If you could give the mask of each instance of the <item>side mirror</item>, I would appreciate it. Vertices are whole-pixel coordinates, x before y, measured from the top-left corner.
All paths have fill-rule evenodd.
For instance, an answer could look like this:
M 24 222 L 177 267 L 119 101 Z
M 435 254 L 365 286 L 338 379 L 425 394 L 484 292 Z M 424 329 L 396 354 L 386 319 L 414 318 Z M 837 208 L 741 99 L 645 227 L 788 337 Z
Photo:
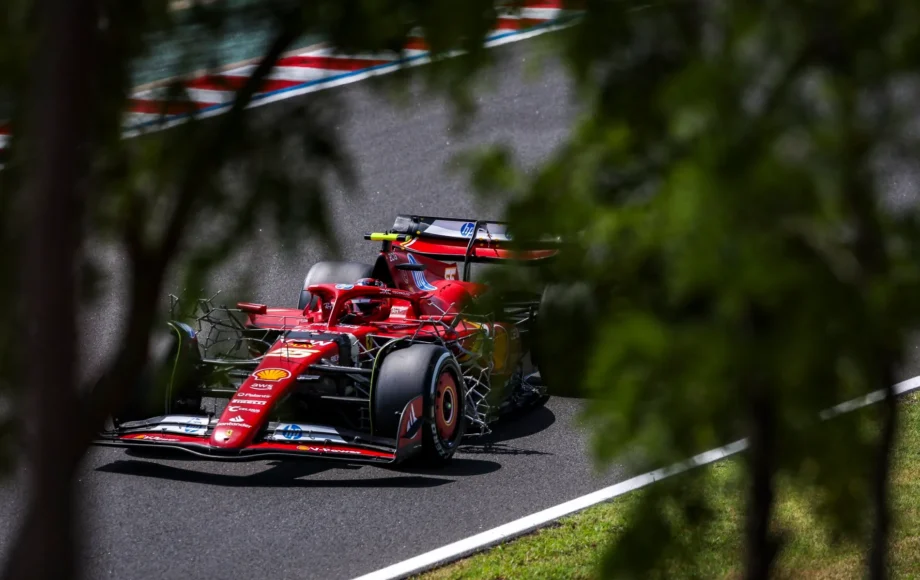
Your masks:
M 402 263 L 395 266 L 396 270 L 415 271 L 422 271 L 426 270 L 426 266 L 424 264 L 416 263 Z
M 262 315 L 266 314 L 267 310 L 267 306 L 263 304 L 251 303 L 244 302 L 240 302 L 236 305 L 241 311 L 252 314 Z

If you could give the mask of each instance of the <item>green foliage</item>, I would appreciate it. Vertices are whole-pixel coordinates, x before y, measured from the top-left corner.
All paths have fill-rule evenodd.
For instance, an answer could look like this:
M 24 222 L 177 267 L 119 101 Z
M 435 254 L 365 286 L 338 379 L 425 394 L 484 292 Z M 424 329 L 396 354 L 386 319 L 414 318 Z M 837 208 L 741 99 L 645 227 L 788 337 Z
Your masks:
M 581 23 L 560 34 L 560 45 L 588 107 L 570 138 L 534 177 L 515 173 L 501 150 L 482 155 L 476 164 L 475 181 L 485 192 L 509 191 L 508 216 L 517 240 L 557 234 L 571 242 L 554 265 L 536 274 L 536 282 L 588 284 L 598 316 L 581 316 L 577 325 L 559 323 L 546 338 L 558 354 L 588 349 L 586 366 L 572 365 L 572 356 L 553 356 L 545 364 L 555 377 L 569 376 L 575 385 L 550 381 L 550 389 L 562 393 L 584 388 L 594 397 L 588 413 L 598 459 L 634 456 L 640 468 L 670 462 L 746 435 L 761 417 L 760 401 L 769 401 L 778 417 L 770 472 L 821 489 L 822 511 L 842 533 L 853 534 L 863 526 L 877 432 L 843 422 L 821 423 L 819 411 L 837 402 L 886 386 L 903 360 L 907 333 L 917 327 L 920 271 L 916 191 L 892 193 L 888 173 L 914 161 L 918 142 L 907 126 L 917 118 L 914 66 L 920 57 L 920 35 L 911 24 L 920 13 L 916 2 L 794 2 L 734 3 L 700 2 L 647 3 L 589 1 Z M 656 534 L 654 505 L 647 505 L 629 522 L 628 538 Z M 705 499 L 673 494 L 668 498 L 686 516 L 705 506 Z M 638 562 L 637 547 L 619 543 L 607 562 Z M 886 200 L 897 195 L 909 197 L 896 212 Z
M 529 535 L 417 577 L 422 580 L 475 579 L 611 578 L 648 577 L 729 579 L 739 577 L 743 545 L 745 471 L 741 460 L 731 459 L 704 467 L 698 472 L 686 472 L 652 486 L 587 509 Z M 854 540 L 840 537 L 824 518 L 814 516 L 821 501 L 816 490 L 780 478 L 781 500 L 777 506 L 775 524 L 788 541 L 777 565 L 777 578 L 862 578 L 863 536 Z M 920 567 L 920 552 L 916 549 L 920 533 L 920 397 L 914 393 L 899 407 L 902 422 L 893 473 L 893 506 L 897 515 L 892 539 L 894 548 L 892 578 L 912 578 Z M 689 493 L 698 507 L 702 497 L 706 502 L 696 511 L 675 510 L 674 499 Z M 622 544 L 621 548 L 602 557 L 598 548 L 612 544 Z M 633 519 L 649 517 L 652 521 L 641 529 L 632 528 Z M 855 412 L 863 420 L 874 411 L 865 409 Z M 608 568 L 603 570 L 600 563 L 605 557 Z M 639 572 L 637 564 L 647 564 Z

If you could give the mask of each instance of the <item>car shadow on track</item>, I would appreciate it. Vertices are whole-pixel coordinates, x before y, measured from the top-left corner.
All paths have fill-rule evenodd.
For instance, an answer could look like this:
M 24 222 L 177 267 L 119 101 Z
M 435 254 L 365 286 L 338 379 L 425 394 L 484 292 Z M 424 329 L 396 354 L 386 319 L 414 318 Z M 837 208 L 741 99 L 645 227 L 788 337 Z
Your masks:
M 543 406 L 539 406 L 514 412 L 501 418 L 497 423 L 492 426 L 492 432 L 487 436 L 472 438 L 461 445 L 459 452 L 463 454 L 511 455 L 549 455 L 550 453 L 507 442 L 537 434 L 552 426 L 556 419 L 555 414 L 549 409 Z
M 244 475 L 214 473 L 183 468 L 156 462 L 135 459 L 117 460 L 99 467 L 94 471 L 123 475 L 130 475 L 182 482 L 229 487 L 325 488 L 329 487 L 344 488 L 423 488 L 436 487 L 454 482 L 451 476 L 466 476 L 487 474 L 500 469 L 500 464 L 490 461 L 465 458 L 457 458 L 444 468 L 423 473 L 417 471 L 391 476 L 348 479 L 300 479 L 335 469 L 357 470 L 372 467 L 320 460 L 304 461 L 275 461 L 265 471 Z M 382 473 L 374 469 L 371 473 Z

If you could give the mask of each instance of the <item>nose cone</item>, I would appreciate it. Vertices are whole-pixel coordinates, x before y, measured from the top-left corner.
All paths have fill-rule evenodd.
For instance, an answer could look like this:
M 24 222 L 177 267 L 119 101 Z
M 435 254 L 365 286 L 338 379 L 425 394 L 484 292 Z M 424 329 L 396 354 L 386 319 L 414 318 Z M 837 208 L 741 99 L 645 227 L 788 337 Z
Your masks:
M 261 426 L 267 419 L 275 399 L 271 394 L 256 392 L 243 392 L 242 387 L 225 408 L 215 429 L 212 433 L 210 442 L 212 446 L 228 448 L 239 448 L 250 444 Z M 260 386 L 260 383 L 252 383 L 249 387 Z
M 249 439 L 248 432 L 252 427 L 223 426 L 216 428 L 211 437 L 211 445 L 217 447 L 236 448 L 245 446 Z
M 314 341 L 306 343 L 288 341 L 278 343 L 264 355 L 262 363 L 243 383 L 223 411 L 210 440 L 210 445 L 214 447 L 237 449 L 249 446 L 263 427 L 267 424 L 276 404 L 284 397 L 290 387 L 296 383 L 296 377 L 324 356 L 331 356 L 335 351 L 335 344 L 329 341 Z
M 211 436 L 211 446 L 227 448 L 239 448 L 247 446 L 252 442 L 259 430 L 267 421 L 274 406 L 290 385 L 295 381 L 296 369 L 286 369 L 277 367 L 258 370 L 246 380 L 224 409 L 217 425 Z

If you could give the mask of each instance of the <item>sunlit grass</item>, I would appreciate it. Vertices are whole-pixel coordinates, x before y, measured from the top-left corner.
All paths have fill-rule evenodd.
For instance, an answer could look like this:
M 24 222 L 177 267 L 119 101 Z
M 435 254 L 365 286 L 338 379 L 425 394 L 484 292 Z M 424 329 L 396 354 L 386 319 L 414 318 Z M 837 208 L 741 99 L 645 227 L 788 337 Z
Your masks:
M 554 525 L 514 541 L 421 576 L 425 580 L 467 579 L 574 578 L 594 579 L 603 577 L 598 573 L 598 564 L 604 550 L 623 528 L 629 509 L 639 497 L 640 491 L 567 518 Z M 808 495 L 781 486 L 780 493 L 783 499 L 777 507 L 776 525 L 788 534 L 778 562 L 777 577 L 815 580 L 859 578 L 864 576 L 864 547 L 851 543 L 834 541 L 810 509 Z M 920 396 L 913 395 L 902 401 L 900 431 L 895 467 L 892 475 L 893 491 L 892 509 L 896 520 L 892 551 L 895 578 L 920 578 Z M 699 555 L 707 576 L 715 578 L 739 578 L 743 515 L 740 491 L 741 471 L 736 461 L 727 461 L 707 467 L 713 475 L 709 480 L 709 492 L 714 499 L 718 519 L 709 530 Z M 672 576 L 680 577 L 680 570 L 674 570 Z

